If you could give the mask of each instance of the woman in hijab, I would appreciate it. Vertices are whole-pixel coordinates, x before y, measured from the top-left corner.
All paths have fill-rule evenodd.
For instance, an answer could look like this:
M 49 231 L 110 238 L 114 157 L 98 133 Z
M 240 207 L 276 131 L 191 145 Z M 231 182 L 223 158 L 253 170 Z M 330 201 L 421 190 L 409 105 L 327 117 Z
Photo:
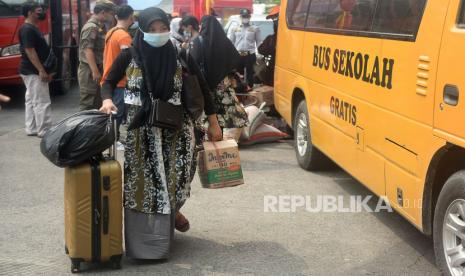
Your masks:
M 201 21 L 200 36 L 193 40 L 192 45 L 192 55 L 197 62 L 204 75 L 209 87 L 214 94 L 213 97 L 216 102 L 219 123 L 222 128 L 243 128 L 248 122 L 247 114 L 235 95 L 235 91 L 230 80 L 227 76 L 233 71 L 239 61 L 240 57 L 235 47 L 227 37 L 222 27 L 218 21 L 214 16 L 207 15 L 203 17 Z
M 169 23 L 164 11 L 155 7 L 142 10 L 139 15 L 139 29 L 134 38 L 133 47 L 122 51 L 113 64 L 109 74 L 102 88 L 103 103 L 101 111 L 108 113 L 116 110 L 110 95 L 121 78 L 127 76 L 127 85 L 125 93 L 125 102 L 128 106 L 128 128 L 125 155 L 124 172 L 124 193 L 126 254 L 130 257 L 138 259 L 152 259 L 165 258 L 166 256 L 160 253 L 160 233 L 170 233 L 170 215 L 175 213 L 175 227 L 180 231 L 187 231 L 190 223 L 179 211 L 190 194 L 190 186 L 196 166 L 194 155 L 195 141 L 193 127 L 193 121 L 186 111 L 183 115 L 183 127 L 179 130 L 149 126 L 147 122 L 151 104 L 151 98 L 160 100 L 176 105 L 181 105 L 182 74 L 183 70 L 176 51 L 170 40 Z M 215 104 L 211 97 L 207 83 L 201 83 L 205 101 L 205 112 L 208 116 L 210 124 L 208 133 L 211 140 L 221 140 L 221 130 L 217 121 Z M 189 66 L 200 76 L 200 71 L 194 62 Z M 163 229 L 159 229 L 161 225 L 168 225 Z
M 184 39 L 183 35 L 179 33 L 180 27 L 180 23 L 182 19 L 178 17 L 173 19 L 172 20 L 170 23 L 170 28 L 171 40 L 173 44 L 177 49 L 179 51 L 181 50 L 181 46 L 183 42 L 184 44 Z

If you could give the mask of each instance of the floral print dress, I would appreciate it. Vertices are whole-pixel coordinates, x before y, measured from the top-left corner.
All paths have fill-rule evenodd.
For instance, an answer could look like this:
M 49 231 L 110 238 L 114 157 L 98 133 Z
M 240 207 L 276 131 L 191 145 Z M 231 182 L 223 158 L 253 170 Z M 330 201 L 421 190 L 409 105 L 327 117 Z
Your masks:
M 236 96 L 234 88 L 230 84 L 228 78 L 225 78 L 218 86 L 214 93 L 215 93 L 214 97 L 218 108 L 218 113 L 217 115 L 220 127 L 225 128 L 240 128 L 245 127 L 248 123 L 248 117 L 246 112 L 244 108 L 240 103 Z
M 157 213 L 162 214 L 169 214 L 174 210 L 179 210 L 190 195 L 190 185 L 195 171 L 196 161 L 194 157 L 195 141 L 193 123 L 189 115 L 185 112 L 182 130 L 175 130 L 144 126 L 134 130 L 128 131 L 125 150 L 124 176 L 124 204 L 125 208 L 149 214 Z M 125 102 L 128 106 L 128 121 L 130 122 L 141 107 L 142 103 L 140 98 L 141 86 L 143 80 L 141 70 L 133 59 L 126 70 L 126 75 L 128 80 L 125 95 Z M 175 77 L 173 97 L 167 101 L 175 105 L 181 105 L 182 73 L 182 68 L 178 60 L 178 67 Z

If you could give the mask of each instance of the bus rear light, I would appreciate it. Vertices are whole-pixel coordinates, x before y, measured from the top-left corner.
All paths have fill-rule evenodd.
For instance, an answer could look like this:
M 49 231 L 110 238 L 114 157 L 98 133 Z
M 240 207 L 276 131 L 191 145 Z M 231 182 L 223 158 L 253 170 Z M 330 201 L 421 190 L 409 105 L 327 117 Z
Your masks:
M 14 44 L 16 45 L 11 45 L 6 47 L 1 50 L 1 52 L 0 56 L 3 57 L 16 55 L 20 55 L 20 45 L 18 44 Z

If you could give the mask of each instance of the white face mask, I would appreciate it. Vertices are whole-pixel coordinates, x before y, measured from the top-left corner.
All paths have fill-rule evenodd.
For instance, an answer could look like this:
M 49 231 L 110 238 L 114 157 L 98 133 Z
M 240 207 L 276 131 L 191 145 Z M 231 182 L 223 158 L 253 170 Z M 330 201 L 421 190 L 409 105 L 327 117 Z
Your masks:
M 161 47 L 165 45 L 169 40 L 170 38 L 170 34 L 169 32 L 161 33 L 147 33 L 143 32 L 144 36 L 144 41 L 153 47 Z
M 250 20 L 249 18 L 242 18 L 242 24 L 249 24 Z

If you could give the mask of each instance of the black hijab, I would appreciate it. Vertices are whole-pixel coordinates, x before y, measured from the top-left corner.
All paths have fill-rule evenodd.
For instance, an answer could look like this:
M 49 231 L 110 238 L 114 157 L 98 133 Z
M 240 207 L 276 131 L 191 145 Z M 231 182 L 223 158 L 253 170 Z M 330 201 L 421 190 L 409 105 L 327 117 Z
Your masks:
M 137 31 L 134 39 L 133 46 L 139 56 L 134 57 L 139 66 L 140 64 L 144 70 L 144 77 L 146 81 L 147 88 L 152 94 L 155 99 L 160 99 L 166 101 L 173 95 L 174 89 L 174 77 L 177 65 L 177 54 L 175 49 L 170 40 L 163 47 L 152 47 L 143 40 L 144 36 L 143 32 L 149 32 L 149 28 L 152 23 L 157 20 L 161 21 L 169 28 L 170 25 L 166 13 L 162 10 L 155 7 L 151 7 L 140 12 L 139 17 L 139 24 L 140 30 Z
M 206 80 L 209 86 L 212 90 L 216 88 L 221 81 L 237 66 L 240 58 L 239 54 L 233 44 L 227 37 L 222 27 L 218 21 L 214 16 L 206 15 L 201 19 L 201 30 L 200 34 L 201 38 L 197 38 L 192 51 L 192 55 L 201 66 L 204 71 Z
M 177 52 L 170 40 L 163 47 L 153 47 L 144 41 L 144 36 L 143 32 L 149 32 L 150 25 L 157 20 L 161 21 L 169 28 L 170 24 L 166 13 L 162 10 L 155 7 L 151 7 L 141 11 L 138 18 L 139 26 L 133 41 L 133 58 L 141 69 L 142 67 L 144 82 L 141 91 L 142 108 L 135 116 L 129 127 L 130 130 L 141 126 L 145 122 L 150 109 L 151 102 L 149 93 L 151 93 L 154 99 L 159 99 L 166 101 L 170 99 L 174 92 L 174 77 L 177 67 Z

